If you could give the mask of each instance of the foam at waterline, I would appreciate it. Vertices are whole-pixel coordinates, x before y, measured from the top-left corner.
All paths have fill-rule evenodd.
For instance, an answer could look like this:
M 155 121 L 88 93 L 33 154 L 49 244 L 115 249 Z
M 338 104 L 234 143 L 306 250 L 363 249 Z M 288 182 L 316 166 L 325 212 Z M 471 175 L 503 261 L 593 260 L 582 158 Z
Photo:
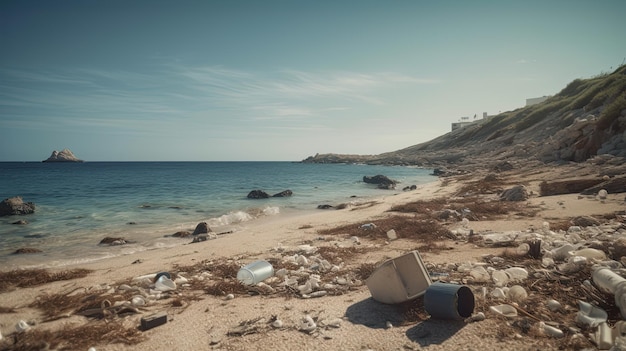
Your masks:
M 241 223 L 253 220 L 261 216 L 262 215 L 267 216 L 276 215 L 280 213 L 279 207 L 272 206 L 268 206 L 262 209 L 254 209 L 249 212 L 245 211 L 234 211 L 216 218 L 212 218 L 207 221 L 207 224 L 211 227 L 217 227 L 224 226 Z

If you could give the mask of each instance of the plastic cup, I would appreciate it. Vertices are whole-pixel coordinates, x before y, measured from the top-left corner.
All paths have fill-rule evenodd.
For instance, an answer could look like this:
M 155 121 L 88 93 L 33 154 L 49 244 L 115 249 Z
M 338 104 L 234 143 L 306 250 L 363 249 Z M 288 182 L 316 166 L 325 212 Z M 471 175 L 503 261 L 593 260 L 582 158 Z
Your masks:
M 246 285 L 253 285 L 258 283 L 274 275 L 274 270 L 272 265 L 266 261 L 260 260 L 251 263 L 243 267 L 238 271 L 237 278 L 240 282 Z

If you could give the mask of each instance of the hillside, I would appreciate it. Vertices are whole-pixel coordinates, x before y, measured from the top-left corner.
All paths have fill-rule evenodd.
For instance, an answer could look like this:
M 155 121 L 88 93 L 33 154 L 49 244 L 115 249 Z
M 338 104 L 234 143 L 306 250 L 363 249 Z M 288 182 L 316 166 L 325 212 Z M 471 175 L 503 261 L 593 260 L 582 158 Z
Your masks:
M 517 160 L 536 161 L 546 164 L 572 162 L 583 162 L 598 155 L 612 155 L 614 159 L 626 158 L 626 66 L 622 66 L 612 73 L 588 79 L 575 79 L 557 94 L 542 103 L 499 114 L 486 120 L 481 120 L 426 142 L 395 151 L 376 155 L 356 155 L 320 154 L 309 157 L 302 162 L 310 163 L 351 163 L 413 165 L 436 168 L 441 167 L 457 168 L 469 164 L 480 164 L 489 167 L 505 161 Z

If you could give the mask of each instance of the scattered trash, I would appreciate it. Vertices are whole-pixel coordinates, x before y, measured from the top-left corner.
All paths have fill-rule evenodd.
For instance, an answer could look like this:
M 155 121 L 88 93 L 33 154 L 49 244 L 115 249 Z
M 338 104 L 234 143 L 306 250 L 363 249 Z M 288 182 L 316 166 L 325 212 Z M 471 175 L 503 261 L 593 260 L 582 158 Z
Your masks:
M 388 231 L 387 232 L 386 234 L 388 239 L 392 241 L 397 239 L 397 234 L 395 230 L 393 229 L 392 229 Z
M 467 286 L 447 283 L 436 282 L 428 287 L 424 295 L 424 306 L 426 311 L 430 314 L 432 318 L 459 320 L 467 318 L 471 316 L 473 312 L 475 303 L 474 296 L 471 290 Z
M 594 270 L 592 274 L 593 281 L 599 289 L 607 293 L 613 293 L 615 296 L 615 303 L 620 310 L 622 318 L 626 319 L 626 280 L 608 268 L 604 267 L 601 267 Z
M 176 290 L 177 287 L 175 282 L 170 279 L 167 275 L 162 275 L 156 280 L 155 285 L 155 290 L 163 292 L 169 291 Z
M 24 320 L 20 320 L 16 325 L 15 328 L 18 333 L 26 332 L 27 331 L 31 328 L 29 324 L 25 321 Z
M 476 322 L 477 322 L 485 320 L 486 318 L 485 314 L 483 312 L 479 312 L 475 314 L 474 314 L 465 320 L 469 323 Z
M 550 311 L 554 312 L 562 310 L 562 306 L 561 303 L 553 299 L 551 299 L 546 302 L 547 306 Z
M 600 308 L 583 301 L 578 301 L 579 307 L 579 312 L 577 313 L 576 320 L 578 322 L 587 325 L 591 327 L 595 327 L 607 321 L 608 316 L 607 312 Z
M 362 229 L 371 230 L 376 228 L 376 225 L 373 223 L 366 223 L 368 224 L 364 224 L 359 227 Z
M 307 314 L 302 319 L 300 323 L 299 330 L 309 333 L 310 333 L 314 332 L 317 328 L 317 326 L 315 322 L 311 316 Z
M 152 315 L 141 318 L 141 328 L 144 332 L 145 331 L 155 327 L 165 324 L 167 321 L 167 314 L 164 312 L 161 312 L 153 314 Z
M 549 325 L 543 322 L 540 322 L 539 325 L 540 330 L 545 334 L 552 337 L 556 338 L 560 338 L 564 336 L 564 332 L 562 330 L 555 327 Z
M 492 306 L 490 307 L 490 311 L 491 311 L 498 315 L 503 316 L 507 318 L 514 318 L 518 316 L 518 314 L 517 309 L 513 306 L 506 304 L 502 304 L 500 305 Z
M 401 303 L 416 298 L 425 294 L 426 290 L 431 284 L 430 276 L 426 270 L 418 251 L 414 250 L 406 254 L 390 260 L 386 261 L 375 270 L 365 282 L 373 298 L 377 301 L 388 304 Z
M 253 285 L 258 283 L 274 275 L 274 270 L 272 265 L 266 261 L 260 260 L 251 263 L 243 267 L 238 271 L 237 276 L 237 280 L 246 285 Z
M 277 329 L 282 328 L 284 325 L 283 321 L 279 319 L 275 319 L 272 323 L 271 326 Z

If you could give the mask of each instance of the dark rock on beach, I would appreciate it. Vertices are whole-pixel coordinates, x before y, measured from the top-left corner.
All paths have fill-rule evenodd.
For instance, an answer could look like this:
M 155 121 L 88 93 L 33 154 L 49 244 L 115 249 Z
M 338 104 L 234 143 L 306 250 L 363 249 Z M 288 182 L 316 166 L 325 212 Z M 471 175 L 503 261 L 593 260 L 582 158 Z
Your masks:
M 34 248 L 19 248 L 12 254 L 28 254 L 39 253 L 43 252 L 42 250 Z
M 522 185 L 518 185 L 506 190 L 500 195 L 500 200 L 503 201 L 524 201 L 528 199 L 529 195 L 526 188 Z
M 35 204 L 31 202 L 24 202 L 20 196 L 4 199 L 0 204 L 0 216 L 19 215 L 24 215 L 34 213 L 35 209 Z
M 270 197 L 268 193 L 267 193 L 262 190 L 253 190 L 248 193 L 247 198 L 252 199 L 263 199 L 268 198 Z
M 327 204 L 321 204 L 323 205 L 319 205 L 318 204 L 317 209 L 330 209 L 334 208 L 334 206 Z
M 205 234 L 213 231 L 211 229 L 206 222 L 200 222 L 196 227 L 192 234 L 192 235 Z

